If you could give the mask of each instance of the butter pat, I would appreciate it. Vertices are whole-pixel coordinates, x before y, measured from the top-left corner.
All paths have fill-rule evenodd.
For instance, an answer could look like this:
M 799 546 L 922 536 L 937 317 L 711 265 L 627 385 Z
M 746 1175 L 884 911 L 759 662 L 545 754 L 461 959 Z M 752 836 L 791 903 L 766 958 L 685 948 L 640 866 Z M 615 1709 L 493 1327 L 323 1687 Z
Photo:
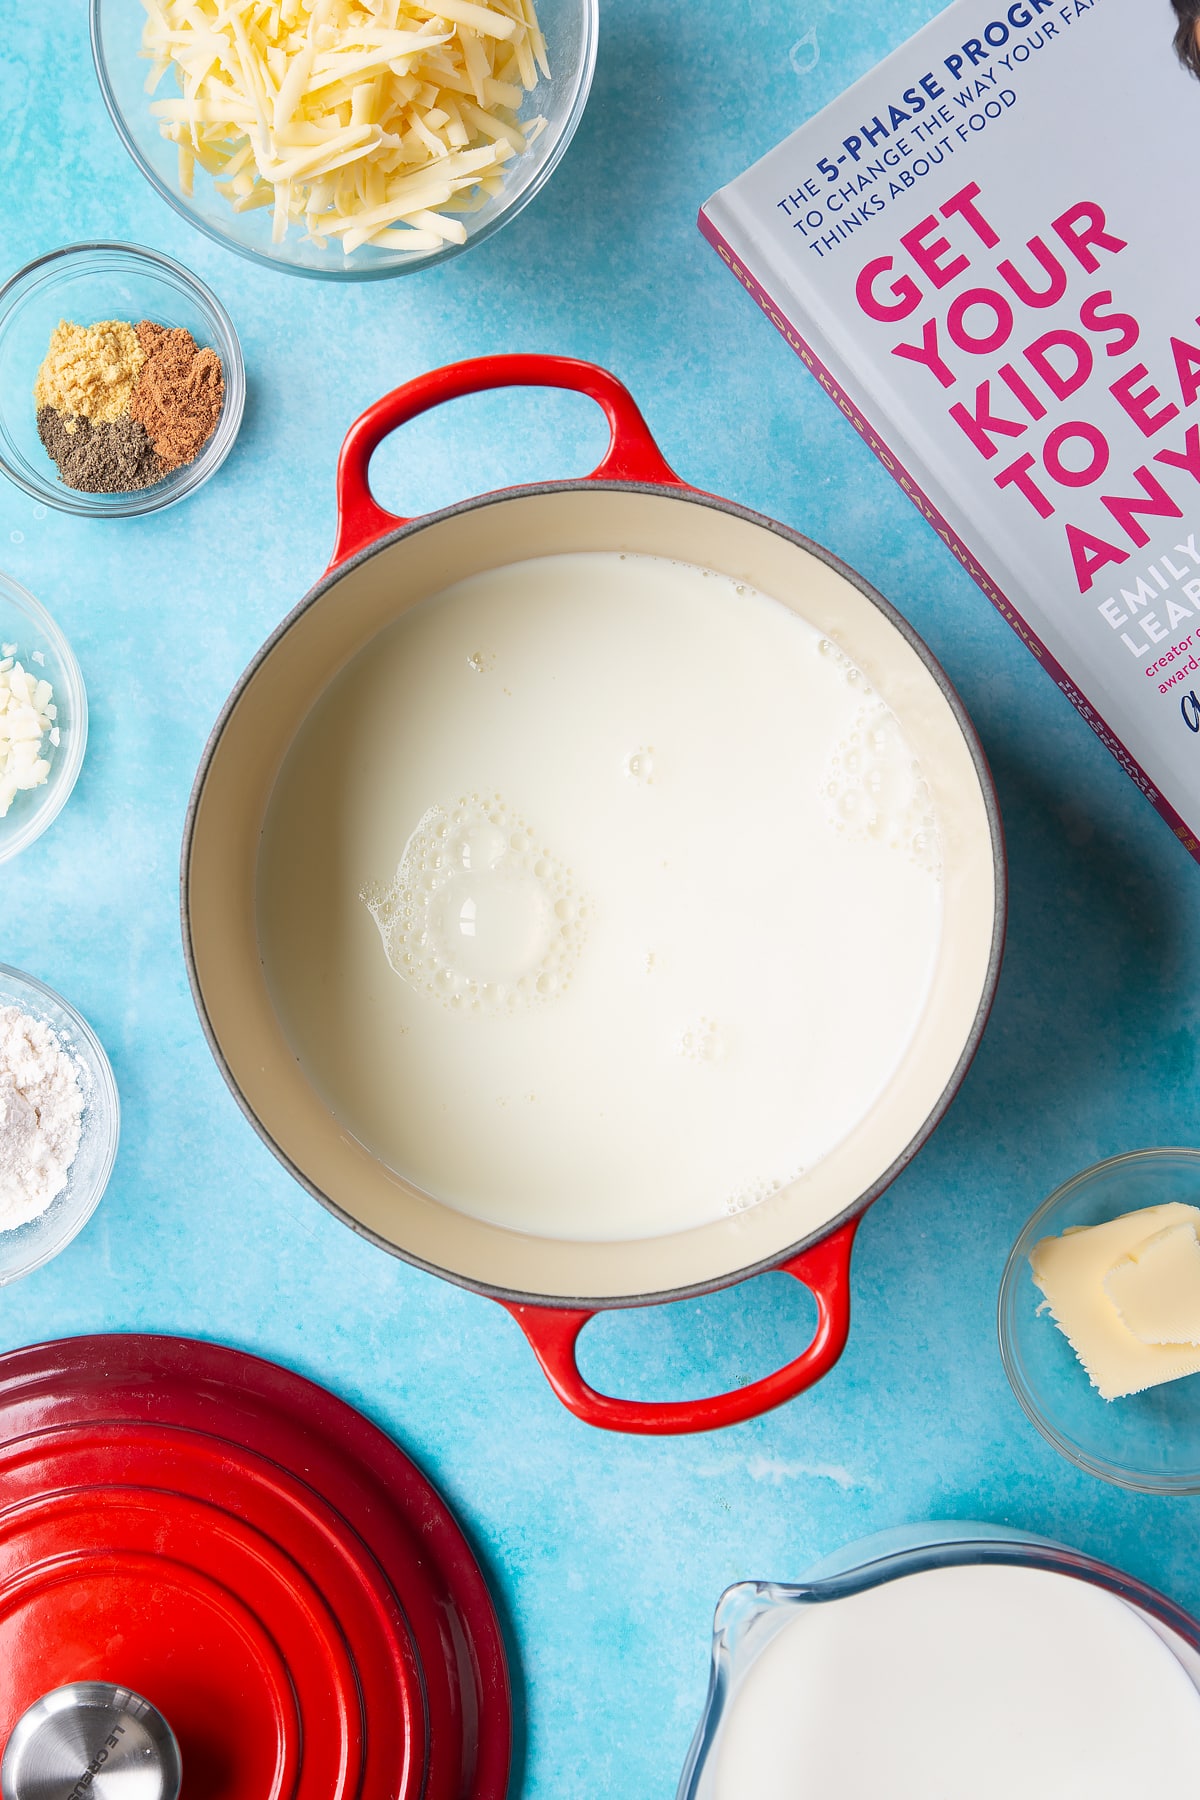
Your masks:
M 1067 1231 L 1061 1237 L 1042 1239 L 1029 1257 L 1034 1281 L 1046 1297 L 1052 1316 L 1071 1344 L 1094 1386 L 1107 1401 L 1200 1371 L 1200 1346 L 1189 1341 L 1175 1342 L 1144 1341 L 1127 1323 L 1105 1284 L 1118 1265 L 1144 1256 L 1148 1241 L 1184 1227 L 1194 1236 L 1200 1223 L 1200 1208 L 1176 1202 L 1128 1213 L 1098 1226 Z M 1156 1268 L 1161 1275 L 1162 1252 L 1151 1257 L 1149 1274 L 1117 1277 L 1118 1292 L 1137 1291 L 1133 1302 L 1138 1320 L 1145 1321 L 1145 1307 L 1162 1283 L 1154 1281 Z M 1179 1252 L 1168 1249 L 1165 1256 L 1172 1264 Z
M 1183 1223 L 1160 1230 L 1112 1267 L 1104 1279 L 1104 1289 L 1127 1328 L 1144 1344 L 1200 1345 L 1200 1239 L 1193 1224 Z

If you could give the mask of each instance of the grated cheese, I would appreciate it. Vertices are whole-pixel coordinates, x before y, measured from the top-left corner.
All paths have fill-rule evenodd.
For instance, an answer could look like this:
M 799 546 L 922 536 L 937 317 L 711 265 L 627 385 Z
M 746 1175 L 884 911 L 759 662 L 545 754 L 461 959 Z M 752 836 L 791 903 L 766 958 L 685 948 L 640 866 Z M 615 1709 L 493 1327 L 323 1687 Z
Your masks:
M 50 762 L 41 755 L 43 737 L 49 733 L 53 742 L 58 742 L 57 709 L 52 700 L 53 690 L 49 682 L 26 671 L 14 654 L 15 647 L 4 645 L 5 654 L 0 659 L 0 819 L 6 815 L 17 793 L 45 784 L 50 770 Z
M 338 238 L 346 255 L 363 245 L 421 250 L 466 241 L 466 227 L 446 213 L 472 213 L 500 190 L 503 166 L 541 135 L 546 119 L 520 120 L 516 111 L 549 70 L 545 44 L 531 0 L 304 0 L 146 0 L 142 54 L 153 62 L 145 87 L 152 96 L 168 69 L 174 72 L 180 95 L 150 102 L 164 136 L 178 145 L 180 188 L 191 195 L 197 163 L 236 212 L 273 208 L 272 242 L 281 242 L 292 225 L 301 225 L 319 246 Z

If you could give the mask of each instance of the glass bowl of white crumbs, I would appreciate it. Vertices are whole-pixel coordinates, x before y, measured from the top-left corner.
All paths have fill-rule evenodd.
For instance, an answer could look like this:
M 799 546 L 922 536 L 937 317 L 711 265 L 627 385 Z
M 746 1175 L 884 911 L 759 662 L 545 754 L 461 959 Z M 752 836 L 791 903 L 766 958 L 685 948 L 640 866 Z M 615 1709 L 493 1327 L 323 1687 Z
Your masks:
M 109 1061 L 93 1030 L 69 1003 L 40 980 L 0 963 L 0 1286 L 30 1273 L 59 1253 L 83 1228 L 102 1197 L 114 1165 L 119 1135 L 119 1098 Z
M 78 776 L 87 741 L 87 702 L 79 666 L 64 635 L 41 604 L 15 581 L 0 571 L 0 864 L 23 850 L 45 831 L 65 805 Z

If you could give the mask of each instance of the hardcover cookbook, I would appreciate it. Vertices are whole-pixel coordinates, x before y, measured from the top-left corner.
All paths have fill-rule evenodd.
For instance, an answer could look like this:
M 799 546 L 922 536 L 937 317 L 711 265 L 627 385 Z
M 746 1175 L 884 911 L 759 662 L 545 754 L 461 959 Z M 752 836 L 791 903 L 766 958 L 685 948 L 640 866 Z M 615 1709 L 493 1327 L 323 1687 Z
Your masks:
M 1161 220 L 1192 218 L 1200 125 L 1200 83 L 1176 61 L 1167 8 L 1151 30 L 1143 0 L 960 0 L 703 206 L 700 229 L 936 531 L 1193 855 L 1200 852 L 1200 244 L 1186 228 L 1164 245 Z M 1127 129 L 1131 94 L 1154 95 L 1153 129 Z

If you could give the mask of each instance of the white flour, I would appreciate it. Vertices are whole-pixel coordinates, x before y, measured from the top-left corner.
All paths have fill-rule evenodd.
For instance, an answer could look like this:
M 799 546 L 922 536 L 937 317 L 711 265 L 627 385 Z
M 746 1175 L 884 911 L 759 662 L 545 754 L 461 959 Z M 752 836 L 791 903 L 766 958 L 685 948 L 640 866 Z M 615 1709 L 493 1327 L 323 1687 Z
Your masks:
M 12 1229 L 41 1215 L 65 1187 L 80 1141 L 84 1102 L 78 1065 L 51 1028 L 12 1006 L 0 1007 L 0 1230 Z

